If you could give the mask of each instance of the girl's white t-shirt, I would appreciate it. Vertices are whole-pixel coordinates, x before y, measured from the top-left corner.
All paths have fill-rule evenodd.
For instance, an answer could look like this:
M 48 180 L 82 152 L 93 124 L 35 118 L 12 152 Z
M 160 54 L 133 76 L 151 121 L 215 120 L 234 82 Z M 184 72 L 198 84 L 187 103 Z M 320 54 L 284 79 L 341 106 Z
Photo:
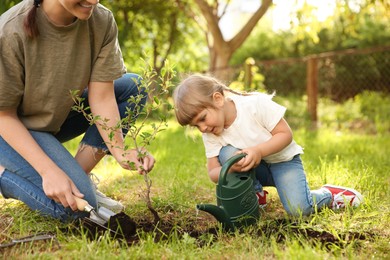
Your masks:
M 236 118 L 232 125 L 226 129 L 218 136 L 211 133 L 204 133 L 203 137 L 206 153 L 206 157 L 210 158 L 218 156 L 221 148 L 229 144 L 239 149 L 251 147 L 268 141 L 272 136 L 271 132 L 277 124 L 284 116 L 286 108 L 278 104 L 272 100 L 272 96 L 261 93 L 254 94 L 245 96 L 233 95 L 229 97 L 235 104 L 237 112 Z M 303 153 L 303 149 L 294 140 L 280 152 L 261 158 L 268 163 L 277 163 L 291 160 L 295 155 Z

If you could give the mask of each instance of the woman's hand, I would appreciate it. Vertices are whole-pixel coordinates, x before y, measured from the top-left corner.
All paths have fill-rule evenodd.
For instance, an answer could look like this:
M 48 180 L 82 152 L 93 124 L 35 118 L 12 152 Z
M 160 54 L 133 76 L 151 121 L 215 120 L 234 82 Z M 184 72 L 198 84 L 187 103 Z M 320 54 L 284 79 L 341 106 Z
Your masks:
M 53 169 L 48 172 L 42 175 L 42 180 L 43 190 L 48 197 L 52 199 L 58 203 L 60 203 L 65 207 L 70 207 L 74 211 L 78 211 L 76 200 L 75 202 L 74 196 L 82 198 L 84 196 L 78 189 L 73 182 L 62 170 L 58 169 Z
M 151 171 L 153 169 L 155 162 L 155 158 L 144 149 L 139 150 L 135 149 L 131 149 L 133 150 L 126 151 L 126 152 L 121 158 L 117 158 L 117 160 L 121 166 L 122 168 L 130 170 L 136 170 L 141 174 L 147 173 Z

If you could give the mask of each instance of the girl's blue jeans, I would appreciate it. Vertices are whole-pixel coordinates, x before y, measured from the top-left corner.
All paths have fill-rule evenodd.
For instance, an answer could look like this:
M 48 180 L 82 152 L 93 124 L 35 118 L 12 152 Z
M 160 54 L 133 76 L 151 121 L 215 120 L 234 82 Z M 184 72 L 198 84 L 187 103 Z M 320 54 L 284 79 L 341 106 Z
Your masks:
M 11 147 L 0 137 L 0 163 L 5 169 L 0 175 L 0 193 L 6 198 L 11 198 L 19 200 L 25 203 L 30 208 L 39 212 L 43 215 L 50 216 L 59 219 L 64 222 L 86 216 L 85 212 L 74 212 L 69 208 L 65 208 L 60 204 L 47 197 L 43 190 L 41 177 L 31 165 L 26 161 Z M 35 140 L 51 159 L 70 177 L 89 203 L 91 205 L 96 208 L 97 204 L 95 190 L 88 176 L 83 170 L 71 154 L 62 144 L 84 133 L 81 143 L 100 149 L 107 150 L 107 146 L 104 143 L 95 125 L 90 125 L 82 114 L 71 110 L 59 133 L 55 134 L 45 132 L 29 131 Z M 138 95 L 140 93 L 144 96 L 139 104 L 142 108 L 146 101 L 146 93 L 139 88 L 140 77 L 135 74 L 126 74 L 122 77 L 114 82 L 115 94 L 119 110 L 122 118 L 126 115 L 126 108 L 134 109 L 135 104 L 129 103 L 129 97 Z M 84 98 L 84 107 L 88 107 L 88 91 L 84 90 L 81 97 Z
M 276 187 L 281 202 L 287 213 L 293 216 L 305 216 L 314 212 L 316 208 L 319 209 L 326 207 L 331 203 L 332 197 L 331 193 L 324 190 L 325 189 L 314 190 L 310 190 L 307 181 L 305 173 L 299 153 L 291 161 L 276 163 L 266 163 L 263 159 L 261 162 L 255 169 L 256 179 L 260 182 L 254 184 L 255 188 L 262 189 L 262 187 L 269 186 Z M 220 163 L 223 164 L 236 153 L 239 149 L 229 145 L 224 147 L 220 150 L 219 159 Z

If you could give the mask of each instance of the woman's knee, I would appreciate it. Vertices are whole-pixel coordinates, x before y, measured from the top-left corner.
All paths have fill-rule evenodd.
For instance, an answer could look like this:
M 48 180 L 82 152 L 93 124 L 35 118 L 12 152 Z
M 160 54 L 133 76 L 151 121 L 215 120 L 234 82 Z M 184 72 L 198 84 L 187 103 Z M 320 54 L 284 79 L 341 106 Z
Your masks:
M 138 75 L 133 73 L 129 73 L 125 74 L 120 78 L 114 81 L 114 84 L 115 94 L 118 100 L 128 100 L 130 97 L 135 96 L 141 94 L 145 94 L 145 89 L 141 87 L 141 82 L 142 78 Z
M 141 82 L 142 78 L 136 74 L 127 73 L 121 78 L 116 80 L 114 83 L 115 94 L 116 98 L 122 118 L 126 116 L 129 108 L 132 111 L 138 110 L 142 110 L 147 101 L 148 95 L 147 90 L 141 86 Z

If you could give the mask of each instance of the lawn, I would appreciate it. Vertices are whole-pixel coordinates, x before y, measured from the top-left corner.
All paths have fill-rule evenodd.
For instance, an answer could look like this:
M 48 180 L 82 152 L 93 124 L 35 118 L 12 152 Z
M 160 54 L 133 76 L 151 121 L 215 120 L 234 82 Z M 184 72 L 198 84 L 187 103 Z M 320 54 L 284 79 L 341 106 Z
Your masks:
M 302 156 L 310 187 L 314 189 L 326 183 L 352 187 L 362 192 L 365 198 L 364 204 L 355 209 L 349 208 L 335 212 L 327 209 L 304 218 L 290 218 L 285 215 L 275 189 L 270 187 L 266 188 L 269 193 L 269 202 L 256 226 L 229 234 L 223 231 L 215 219 L 207 213 L 195 210 L 198 203 L 216 203 L 214 184 L 209 181 L 205 165 L 206 161 L 200 135 L 195 132 L 186 131 L 171 119 L 168 129 L 161 132 L 150 148 L 157 161 L 154 170 L 149 174 L 153 182 L 151 196 L 153 201 L 153 205 L 161 217 L 161 223 L 150 230 L 152 215 L 148 210 L 142 197 L 145 186 L 143 178 L 139 175 L 122 170 L 111 158 L 102 161 L 94 173 L 100 177 L 99 189 L 112 197 L 121 201 L 125 206 L 125 211 L 138 225 L 138 235 L 130 242 L 111 238 L 108 234 L 103 234 L 91 240 L 84 230 L 75 224 L 66 225 L 54 220 L 39 216 L 17 201 L 0 198 L 0 243 L 5 243 L 15 238 L 42 233 L 52 233 L 56 239 L 18 245 L 0 250 L 5 259 L 195 259 L 365 259 L 370 258 L 389 259 L 390 239 L 390 158 L 387 153 L 390 142 L 390 133 L 375 134 L 344 130 L 335 130 L 326 126 L 316 130 L 294 127 L 294 139 L 304 147 L 305 154 Z M 65 144 L 72 152 L 77 148 L 77 141 Z

